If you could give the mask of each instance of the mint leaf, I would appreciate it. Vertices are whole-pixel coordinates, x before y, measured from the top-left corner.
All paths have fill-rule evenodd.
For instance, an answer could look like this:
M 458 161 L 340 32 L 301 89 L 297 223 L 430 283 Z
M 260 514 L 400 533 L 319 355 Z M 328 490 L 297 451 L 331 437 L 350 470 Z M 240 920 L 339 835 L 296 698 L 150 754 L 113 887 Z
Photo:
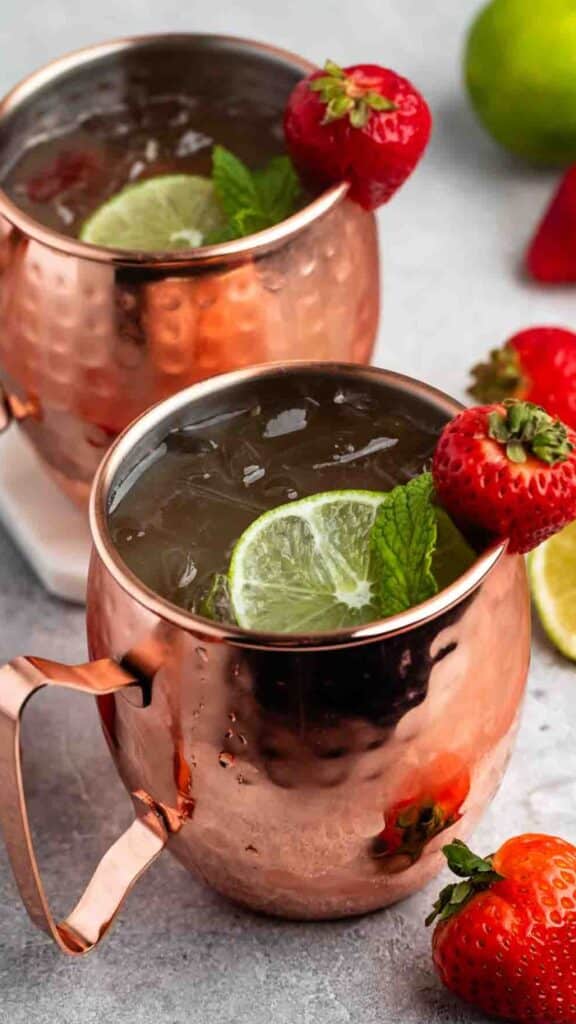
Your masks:
M 228 580 L 227 576 L 216 572 L 211 579 L 209 587 L 202 597 L 197 610 L 200 615 L 218 622 L 234 623 L 235 619 L 231 604 Z
M 290 159 L 286 156 L 280 156 L 271 160 L 265 169 L 255 172 L 254 178 L 262 210 L 265 214 L 271 225 L 278 223 L 288 217 L 294 212 L 301 189 L 300 182 Z
M 264 213 L 259 209 L 248 208 L 240 210 L 236 213 L 232 219 L 232 224 L 236 232 L 236 237 L 243 237 L 257 232 L 269 226 L 269 222 Z
M 227 225 L 207 237 L 206 243 L 214 244 L 253 234 L 281 222 L 295 211 L 301 188 L 298 177 L 289 158 L 285 156 L 274 157 L 264 169 L 253 172 L 228 150 L 221 146 L 215 146 L 213 152 L 213 166 L 212 177 L 216 196 L 228 220 Z
M 228 223 L 223 227 L 208 233 L 203 244 L 208 245 L 215 245 L 233 240 L 239 236 L 232 224 Z
M 232 220 L 239 211 L 250 208 L 257 209 L 259 205 L 259 201 L 252 173 L 243 163 L 228 150 L 222 146 L 216 145 L 213 150 L 212 161 L 212 177 L 216 195 L 226 215 Z
M 434 487 L 431 473 L 424 473 L 387 493 L 377 514 L 372 533 L 372 542 L 378 585 L 378 595 L 381 616 L 389 616 L 401 612 L 422 602 L 435 594 L 438 589 L 431 568 L 438 533 L 436 511 L 433 503 Z
M 437 524 L 437 538 L 436 547 L 433 554 L 431 569 L 439 590 L 443 589 L 469 569 L 476 559 L 476 553 L 463 536 L 444 509 L 440 507 L 435 508 Z

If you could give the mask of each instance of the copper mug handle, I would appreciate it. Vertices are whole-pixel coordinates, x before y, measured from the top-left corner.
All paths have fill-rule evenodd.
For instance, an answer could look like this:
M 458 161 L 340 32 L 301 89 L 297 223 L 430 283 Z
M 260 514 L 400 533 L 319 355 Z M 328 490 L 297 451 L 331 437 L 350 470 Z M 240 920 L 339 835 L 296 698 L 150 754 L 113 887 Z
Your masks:
M 168 829 L 161 810 L 148 795 L 141 791 L 132 794 L 136 808 L 136 819 L 103 857 L 75 908 L 65 920 L 58 923 L 51 913 L 42 882 L 34 850 L 23 787 L 20 735 L 23 712 L 31 696 L 46 686 L 62 686 L 95 696 L 113 693 L 138 681 L 113 661 L 105 659 L 78 666 L 68 666 L 42 659 L 20 657 L 0 669 L 0 775 L 3 784 L 0 802 L 0 821 L 13 871 L 25 906 L 34 923 L 51 936 L 64 953 L 74 956 L 83 955 L 95 947 L 107 932 L 132 886 L 163 850 L 168 840 Z

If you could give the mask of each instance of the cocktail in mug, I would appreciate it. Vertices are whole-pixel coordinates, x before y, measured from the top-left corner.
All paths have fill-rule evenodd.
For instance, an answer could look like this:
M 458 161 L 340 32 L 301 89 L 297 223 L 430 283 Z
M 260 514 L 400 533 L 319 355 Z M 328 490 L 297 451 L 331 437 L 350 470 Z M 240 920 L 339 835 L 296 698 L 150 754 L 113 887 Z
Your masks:
M 225 36 L 171 35 L 110 42 L 64 57 L 17 86 L 0 104 L 0 376 L 4 386 L 3 417 L 15 416 L 61 487 L 76 500 L 86 501 L 94 471 L 111 440 L 137 415 L 158 400 L 211 374 L 268 360 L 308 358 L 368 361 L 377 328 L 379 281 L 375 217 L 346 198 L 346 183 L 322 189 L 304 188 L 279 224 L 227 241 L 216 241 L 224 235 L 177 224 L 160 251 L 140 239 L 121 246 L 101 243 L 101 233 L 82 230 L 91 216 L 119 192 L 162 183 L 145 212 L 131 211 L 128 222 L 149 228 L 160 210 L 169 223 L 173 211 L 172 181 L 182 202 L 196 208 L 185 182 L 193 181 L 204 197 L 215 143 L 252 168 L 272 166 L 283 150 L 282 114 L 294 84 L 314 69 L 306 61 L 270 47 Z
M 497 789 L 512 749 L 528 667 L 530 612 L 523 559 L 478 535 L 463 537 L 439 518 L 427 598 L 392 614 L 381 614 L 392 585 L 380 586 L 378 555 L 365 547 L 375 524 L 377 544 L 401 543 L 403 527 L 390 535 L 385 516 L 399 510 L 408 493 L 419 524 L 432 522 L 426 469 L 437 435 L 459 408 L 450 398 L 416 381 L 379 370 L 340 365 L 296 364 L 239 372 L 195 385 L 148 412 L 118 440 L 104 461 L 93 491 L 91 520 L 94 543 L 87 616 L 91 664 L 71 668 L 34 658 L 16 660 L 0 674 L 0 745 L 5 786 L 1 813 L 9 851 L 28 910 L 68 953 L 85 953 L 104 934 L 130 885 L 164 846 L 217 891 L 247 907 L 292 918 L 315 919 L 352 915 L 384 906 L 418 889 L 441 868 L 440 847 L 451 837 L 468 835 Z M 46 908 L 20 795 L 19 722 L 25 703 L 37 688 L 57 682 L 96 695 L 109 748 L 136 808 L 136 822 L 104 859 L 84 897 L 66 921 L 57 926 Z M 410 558 L 395 570 L 405 577 Z

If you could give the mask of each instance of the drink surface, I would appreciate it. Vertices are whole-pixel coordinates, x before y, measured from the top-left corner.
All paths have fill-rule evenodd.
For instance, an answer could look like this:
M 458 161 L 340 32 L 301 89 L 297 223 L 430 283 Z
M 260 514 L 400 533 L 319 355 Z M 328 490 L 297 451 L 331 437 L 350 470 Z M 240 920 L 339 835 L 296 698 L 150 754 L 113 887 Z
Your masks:
M 288 378 L 255 391 L 246 402 L 169 434 L 144 466 L 136 467 L 112 502 L 110 525 L 113 541 L 129 569 L 154 591 L 190 611 L 198 611 L 215 574 L 227 571 L 233 547 L 246 528 L 266 510 L 320 492 L 347 489 L 386 491 L 420 473 L 428 464 L 443 420 L 423 406 L 411 405 L 400 391 L 382 394 L 361 385 L 349 386 L 316 377 L 302 382 Z
M 176 94 L 148 98 L 145 104 L 127 102 L 109 110 L 64 122 L 55 134 L 34 136 L 9 167 L 0 168 L 0 185 L 19 208 L 44 225 L 71 237 L 77 237 L 86 219 L 105 202 L 128 185 L 153 177 L 172 174 L 210 175 L 213 143 L 221 143 L 251 167 L 258 167 L 283 151 L 283 132 L 278 110 L 267 107 L 266 102 L 235 104 L 233 96 L 227 99 Z

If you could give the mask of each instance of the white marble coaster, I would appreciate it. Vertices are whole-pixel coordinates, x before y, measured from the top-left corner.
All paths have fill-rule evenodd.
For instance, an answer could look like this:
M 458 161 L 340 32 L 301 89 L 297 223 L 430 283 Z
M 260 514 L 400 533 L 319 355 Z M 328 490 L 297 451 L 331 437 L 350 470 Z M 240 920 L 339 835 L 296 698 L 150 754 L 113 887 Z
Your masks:
M 62 598 L 79 603 L 84 603 L 90 547 L 90 536 L 86 517 L 63 496 L 43 468 L 36 454 L 20 430 L 14 424 L 0 439 L 0 518 L 16 543 L 48 591 Z

